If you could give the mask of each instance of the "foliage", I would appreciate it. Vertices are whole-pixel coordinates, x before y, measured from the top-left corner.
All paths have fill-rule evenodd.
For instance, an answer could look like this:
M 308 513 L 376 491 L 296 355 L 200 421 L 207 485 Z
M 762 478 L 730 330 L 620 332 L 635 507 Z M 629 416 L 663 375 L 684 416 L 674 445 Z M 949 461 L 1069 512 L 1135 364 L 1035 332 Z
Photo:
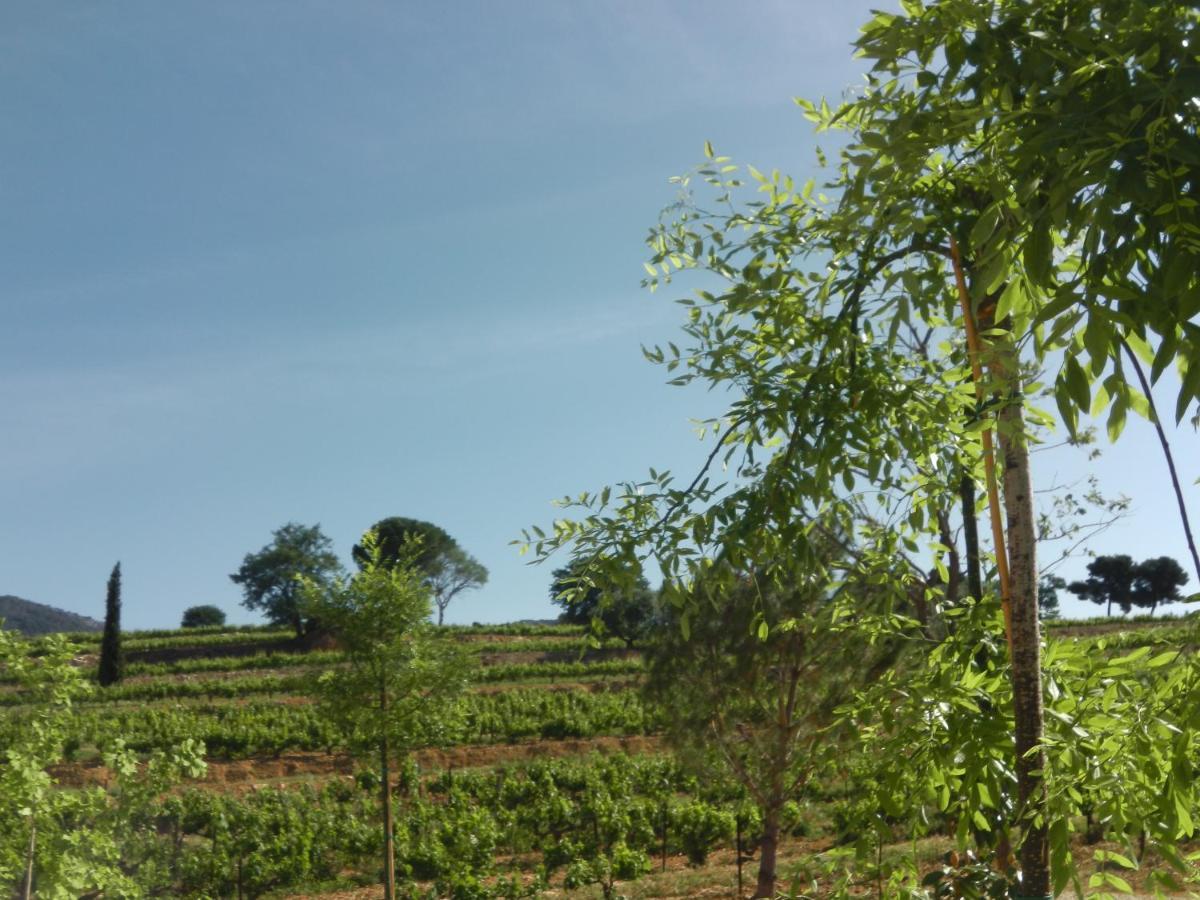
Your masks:
M 1160 603 L 1173 603 L 1182 599 L 1179 591 L 1188 581 L 1188 575 L 1176 560 L 1170 557 L 1164 556 L 1145 560 L 1137 564 L 1134 570 L 1133 601 L 1135 605 L 1150 608 L 1150 614 L 1154 613 Z
M 153 868 L 145 853 L 155 834 L 153 819 L 161 794 L 184 777 L 195 777 L 203 773 L 202 746 L 188 740 L 171 749 L 158 749 L 143 766 L 119 740 L 110 745 L 104 760 L 115 778 L 112 786 L 75 791 L 61 789 L 46 768 L 62 759 L 65 744 L 77 726 L 72 703 L 89 690 L 76 667 L 72 666 L 69 645 L 58 637 L 44 641 L 38 655 L 8 632 L 0 631 L 0 667 L 16 677 L 16 684 L 31 695 L 34 711 L 2 743 L 6 764 L 0 767 L 0 820 L 19 827 L 0 828 L 0 889 L 16 893 L 30 875 L 35 896 L 65 900 L 83 895 L 138 896 L 141 892 L 129 872 Z
M 1172 603 L 1182 599 L 1178 590 L 1188 582 L 1187 574 L 1175 559 L 1168 557 L 1158 557 L 1135 563 L 1128 555 L 1106 555 L 1097 557 L 1088 564 L 1088 576 L 1085 580 L 1073 582 L 1067 588 L 1080 597 L 1100 604 L 1107 603 L 1109 615 L 1115 602 L 1126 615 L 1134 606 L 1148 607 L 1153 615 L 1159 603 Z
M 335 635 L 344 652 L 345 666 L 322 673 L 318 685 L 322 709 L 345 734 L 350 745 L 376 750 L 384 734 L 398 753 L 439 741 L 453 726 L 461 709 L 457 701 L 468 679 L 467 662 L 457 646 L 439 638 L 427 622 L 432 601 L 422 573 L 402 558 L 384 561 L 381 546 L 369 531 L 361 543 L 368 555 L 359 572 L 328 585 L 306 581 L 303 609 Z
M 1142 357 L 1155 380 L 1174 362 L 1180 372 L 1176 419 L 1200 397 L 1196 315 L 1200 310 L 1200 230 L 1188 192 L 1198 179 L 1195 46 L 1200 14 L 1188 5 L 1073 0 L 1032 6 L 1019 1 L 904 3 L 902 14 L 877 13 L 856 44 L 873 69 L 864 88 L 839 107 L 803 102 L 807 115 L 823 129 L 845 129 L 848 140 L 831 181 L 834 201 L 777 173 L 748 169 L 762 197 L 745 203 L 734 197 L 744 184 L 738 167 L 711 151 L 696 178 L 714 186 L 711 208 L 695 199 L 691 177 L 680 178 L 681 200 L 651 237 L 651 286 L 691 268 L 710 275 L 686 305 L 690 346 L 649 349 L 649 357 L 679 371 L 676 383 L 701 380 L 735 393 L 727 414 L 709 424 L 716 438 L 708 463 L 722 457 L 734 474 L 725 484 L 710 479 L 707 465 L 682 489 L 667 472 L 566 502 L 580 513 L 526 539 L 543 556 L 568 543 L 599 568 L 627 567 L 636 556 L 654 555 L 672 580 L 696 582 L 713 559 L 738 569 L 761 558 L 813 563 L 813 542 L 802 526 L 818 511 L 851 523 L 856 491 L 870 497 L 870 512 L 893 530 L 875 529 L 866 551 L 882 559 L 889 543 L 916 553 L 922 533 L 934 534 L 950 488 L 962 472 L 982 482 L 980 429 L 997 426 L 1002 451 L 1013 580 L 1014 727 L 1026 891 L 1046 892 L 1045 838 L 1062 843 L 1062 829 L 1047 813 L 1041 754 L 1040 670 L 1027 420 L 1050 421 L 1026 405 L 1027 351 L 1041 364 L 1060 360 L 1052 394 L 1072 435 L 1080 414 L 1106 414 L 1110 438 L 1120 434 L 1129 411 L 1148 413 L 1147 399 L 1125 376 L 1124 353 Z M 951 326 L 958 318 L 951 274 L 960 259 L 969 316 L 983 329 L 982 371 L 974 378 Z M 679 623 L 686 632 L 700 611 L 685 601 Z
M 244 595 L 241 605 L 251 610 L 261 610 L 271 624 L 292 626 L 297 636 L 303 636 L 310 624 L 301 613 L 299 606 L 301 578 L 320 585 L 329 585 L 340 571 L 340 564 L 332 549 L 332 541 L 321 532 L 319 525 L 307 526 L 291 522 L 275 530 L 272 542 L 256 553 L 247 554 L 238 570 L 230 575 L 230 579 L 241 587 Z
M 103 636 L 101 640 L 98 679 L 100 685 L 106 687 L 121 680 L 124 673 L 124 658 L 120 625 L 121 597 L 121 581 L 120 562 L 114 565 L 107 584 L 106 597 L 106 607 Z
M 386 560 L 377 535 L 368 531 L 361 542 L 360 571 L 329 586 L 312 581 L 304 582 L 304 613 L 315 618 L 337 638 L 345 653 L 345 666 L 325 672 L 317 683 L 321 711 L 344 735 L 352 750 L 378 752 L 383 793 L 386 897 L 393 898 L 395 890 L 389 767 L 392 754 L 404 754 L 421 745 L 442 741 L 461 712 L 459 697 L 467 685 L 466 656 L 452 643 L 438 637 L 428 623 L 431 607 L 431 589 L 416 563 L 420 549 L 419 539 L 408 538 L 400 555 Z
M 180 628 L 187 629 L 224 626 L 226 621 L 226 615 L 224 611 L 213 605 L 196 605 L 186 609 L 183 614 Z
M 1066 587 L 1066 581 L 1060 577 L 1052 575 L 1044 575 L 1039 579 L 1038 598 L 1038 604 L 1039 618 L 1043 621 L 1059 619 L 1061 615 L 1058 599 L 1058 592 Z
M 1148 853 L 1140 856 L 1151 882 L 1165 886 L 1191 872 L 1174 845 L 1179 835 L 1193 833 L 1196 797 L 1190 767 L 1182 757 L 1195 743 L 1196 713 L 1190 705 L 1200 685 L 1197 657 L 1147 645 L 1117 656 L 1101 640 L 1059 640 L 1048 645 L 1046 656 L 1047 813 L 1051 830 L 1049 863 L 1055 895 L 1073 883 L 1083 892 L 1072 851 L 1072 836 L 1090 816 L 1108 840 L 1128 845 L 1143 836 Z M 951 612 L 952 631 L 929 655 L 928 664 L 908 674 L 887 671 L 842 710 L 848 724 L 863 731 L 867 751 L 846 761 L 846 777 L 858 786 L 852 818 L 857 821 L 858 851 L 864 855 L 895 833 L 918 836 L 937 830 L 941 822 L 957 823 L 955 842 L 960 855 L 975 846 L 991 852 L 1013 815 L 1015 764 L 1011 754 L 1012 687 L 1003 654 L 994 639 L 1000 614 L 992 597 L 987 603 Z M 903 753 L 908 765 L 894 765 Z M 878 620 L 871 629 L 889 627 Z
M 630 648 L 647 633 L 652 623 L 655 609 L 655 600 L 649 584 L 639 569 L 635 577 L 626 576 L 603 586 L 596 584 L 585 568 L 577 563 L 554 570 L 549 596 L 552 602 L 562 607 L 561 621 L 572 624 L 595 625 L 599 634 L 616 636 Z
M 462 549 L 450 535 L 438 526 L 424 521 L 401 517 L 391 517 L 378 521 L 370 531 L 377 535 L 380 563 L 387 565 L 405 564 L 413 566 L 421 572 L 430 589 L 438 611 L 437 624 L 442 626 L 445 611 L 451 601 L 462 591 L 482 587 L 488 579 L 487 569 Z M 371 562 L 371 551 L 363 544 L 356 544 L 351 553 L 361 569 Z
M 774 886 L 777 849 L 785 804 L 799 797 L 814 777 L 845 749 L 834 726 L 834 710 L 851 697 L 858 684 L 870 680 L 897 660 L 897 652 L 891 644 L 867 645 L 858 634 L 839 626 L 850 609 L 863 616 L 873 604 L 868 592 L 828 582 L 824 575 L 797 570 L 789 584 L 761 584 L 754 570 L 739 575 L 732 588 L 711 589 L 704 581 L 695 586 L 697 613 L 686 635 L 674 622 L 664 627 L 647 653 L 646 695 L 665 712 L 668 739 L 701 770 L 737 780 L 753 800 L 761 825 L 758 892 L 767 897 Z M 849 555 L 839 535 L 831 532 L 826 539 L 828 557 Z
M 1100 555 L 1089 563 L 1087 568 L 1088 576 L 1085 580 L 1071 582 L 1067 589 L 1081 598 L 1100 604 L 1107 604 L 1107 615 L 1111 616 L 1113 603 L 1117 604 L 1123 613 L 1128 613 L 1133 605 L 1134 562 L 1129 555 Z

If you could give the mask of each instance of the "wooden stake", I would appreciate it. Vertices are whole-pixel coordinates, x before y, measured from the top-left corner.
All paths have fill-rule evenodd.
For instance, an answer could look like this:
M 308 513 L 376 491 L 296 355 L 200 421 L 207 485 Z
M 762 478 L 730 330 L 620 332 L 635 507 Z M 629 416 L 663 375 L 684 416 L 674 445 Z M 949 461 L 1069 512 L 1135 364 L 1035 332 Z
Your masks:
M 1001 588 L 1001 599 L 1004 616 L 1006 636 L 1011 656 L 1012 650 L 1012 621 L 1010 577 L 995 466 L 995 454 L 991 427 L 986 427 L 982 430 L 986 484 L 997 567 Z M 961 305 L 977 399 L 981 407 L 984 401 L 980 343 L 963 272 L 956 238 L 950 236 L 950 248 L 957 289 Z

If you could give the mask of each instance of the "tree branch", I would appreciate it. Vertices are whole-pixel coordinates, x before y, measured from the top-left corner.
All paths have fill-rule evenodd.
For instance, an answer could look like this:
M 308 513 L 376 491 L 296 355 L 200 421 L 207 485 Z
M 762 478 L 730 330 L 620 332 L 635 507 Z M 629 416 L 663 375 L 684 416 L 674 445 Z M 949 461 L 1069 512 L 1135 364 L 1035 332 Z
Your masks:
M 1200 559 L 1190 525 L 1189 517 L 1180 484 L 1171 449 L 1153 398 L 1151 386 L 1139 361 L 1126 340 L 1122 340 L 1122 346 L 1136 373 L 1148 403 L 1152 421 L 1155 427 L 1163 453 L 1167 463 L 1178 506 L 1180 517 L 1187 543 L 1197 575 L 1198 582 L 1200 582 Z

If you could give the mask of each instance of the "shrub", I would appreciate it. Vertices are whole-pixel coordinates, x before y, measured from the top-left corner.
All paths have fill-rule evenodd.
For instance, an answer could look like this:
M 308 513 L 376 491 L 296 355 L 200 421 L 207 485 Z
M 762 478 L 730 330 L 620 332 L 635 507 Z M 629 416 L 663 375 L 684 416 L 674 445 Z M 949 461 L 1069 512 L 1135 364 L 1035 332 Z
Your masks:
M 693 802 L 677 807 L 672 813 L 671 829 L 688 858 L 690 865 L 701 866 L 706 862 L 709 851 L 718 843 L 729 840 L 734 834 L 736 827 L 735 817 L 730 813 L 713 807 L 703 802 Z
M 181 623 L 181 628 L 217 627 L 225 625 L 226 615 L 224 611 L 214 605 L 199 605 L 190 607 L 184 611 Z

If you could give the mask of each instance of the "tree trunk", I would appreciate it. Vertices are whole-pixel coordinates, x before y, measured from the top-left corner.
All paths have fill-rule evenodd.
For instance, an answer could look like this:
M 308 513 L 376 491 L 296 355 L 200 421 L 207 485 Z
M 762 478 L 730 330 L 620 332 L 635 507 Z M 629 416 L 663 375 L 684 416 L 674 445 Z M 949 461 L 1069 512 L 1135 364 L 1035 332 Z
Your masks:
M 1012 669 L 1019 810 L 1022 833 L 1019 857 L 1022 874 L 1021 897 L 1050 896 L 1045 785 L 1041 772 L 1045 769 L 1045 753 L 1038 748 L 1043 734 L 1043 715 L 1040 670 L 1040 629 L 1038 616 L 1035 511 L 1017 355 L 1011 344 L 1002 348 L 997 373 L 1008 394 L 997 420 L 1004 465 L 1003 476 L 1012 612 Z M 1033 824 L 1034 816 L 1041 818 L 1041 824 Z
M 775 897 L 777 855 L 779 836 L 779 809 L 772 809 L 765 812 L 763 820 L 763 832 L 760 848 L 760 857 L 756 889 L 751 900 L 771 899 Z
M 968 592 L 973 599 L 977 600 L 982 597 L 982 584 L 979 541 L 976 514 L 976 493 L 975 484 L 970 475 L 964 475 L 960 483 L 960 495 L 962 503 L 963 528 Z
M 385 727 L 380 743 L 380 756 L 384 828 L 385 878 L 385 900 L 395 900 L 395 872 L 393 822 L 390 783 L 389 756 L 389 746 Z M 380 692 L 380 703 L 381 717 L 385 722 L 387 710 L 387 691 L 381 683 Z
M 21 896 L 22 900 L 30 900 L 32 893 L 34 869 L 34 860 L 36 845 L 36 820 L 30 816 L 30 833 L 26 857 L 26 865 Z

